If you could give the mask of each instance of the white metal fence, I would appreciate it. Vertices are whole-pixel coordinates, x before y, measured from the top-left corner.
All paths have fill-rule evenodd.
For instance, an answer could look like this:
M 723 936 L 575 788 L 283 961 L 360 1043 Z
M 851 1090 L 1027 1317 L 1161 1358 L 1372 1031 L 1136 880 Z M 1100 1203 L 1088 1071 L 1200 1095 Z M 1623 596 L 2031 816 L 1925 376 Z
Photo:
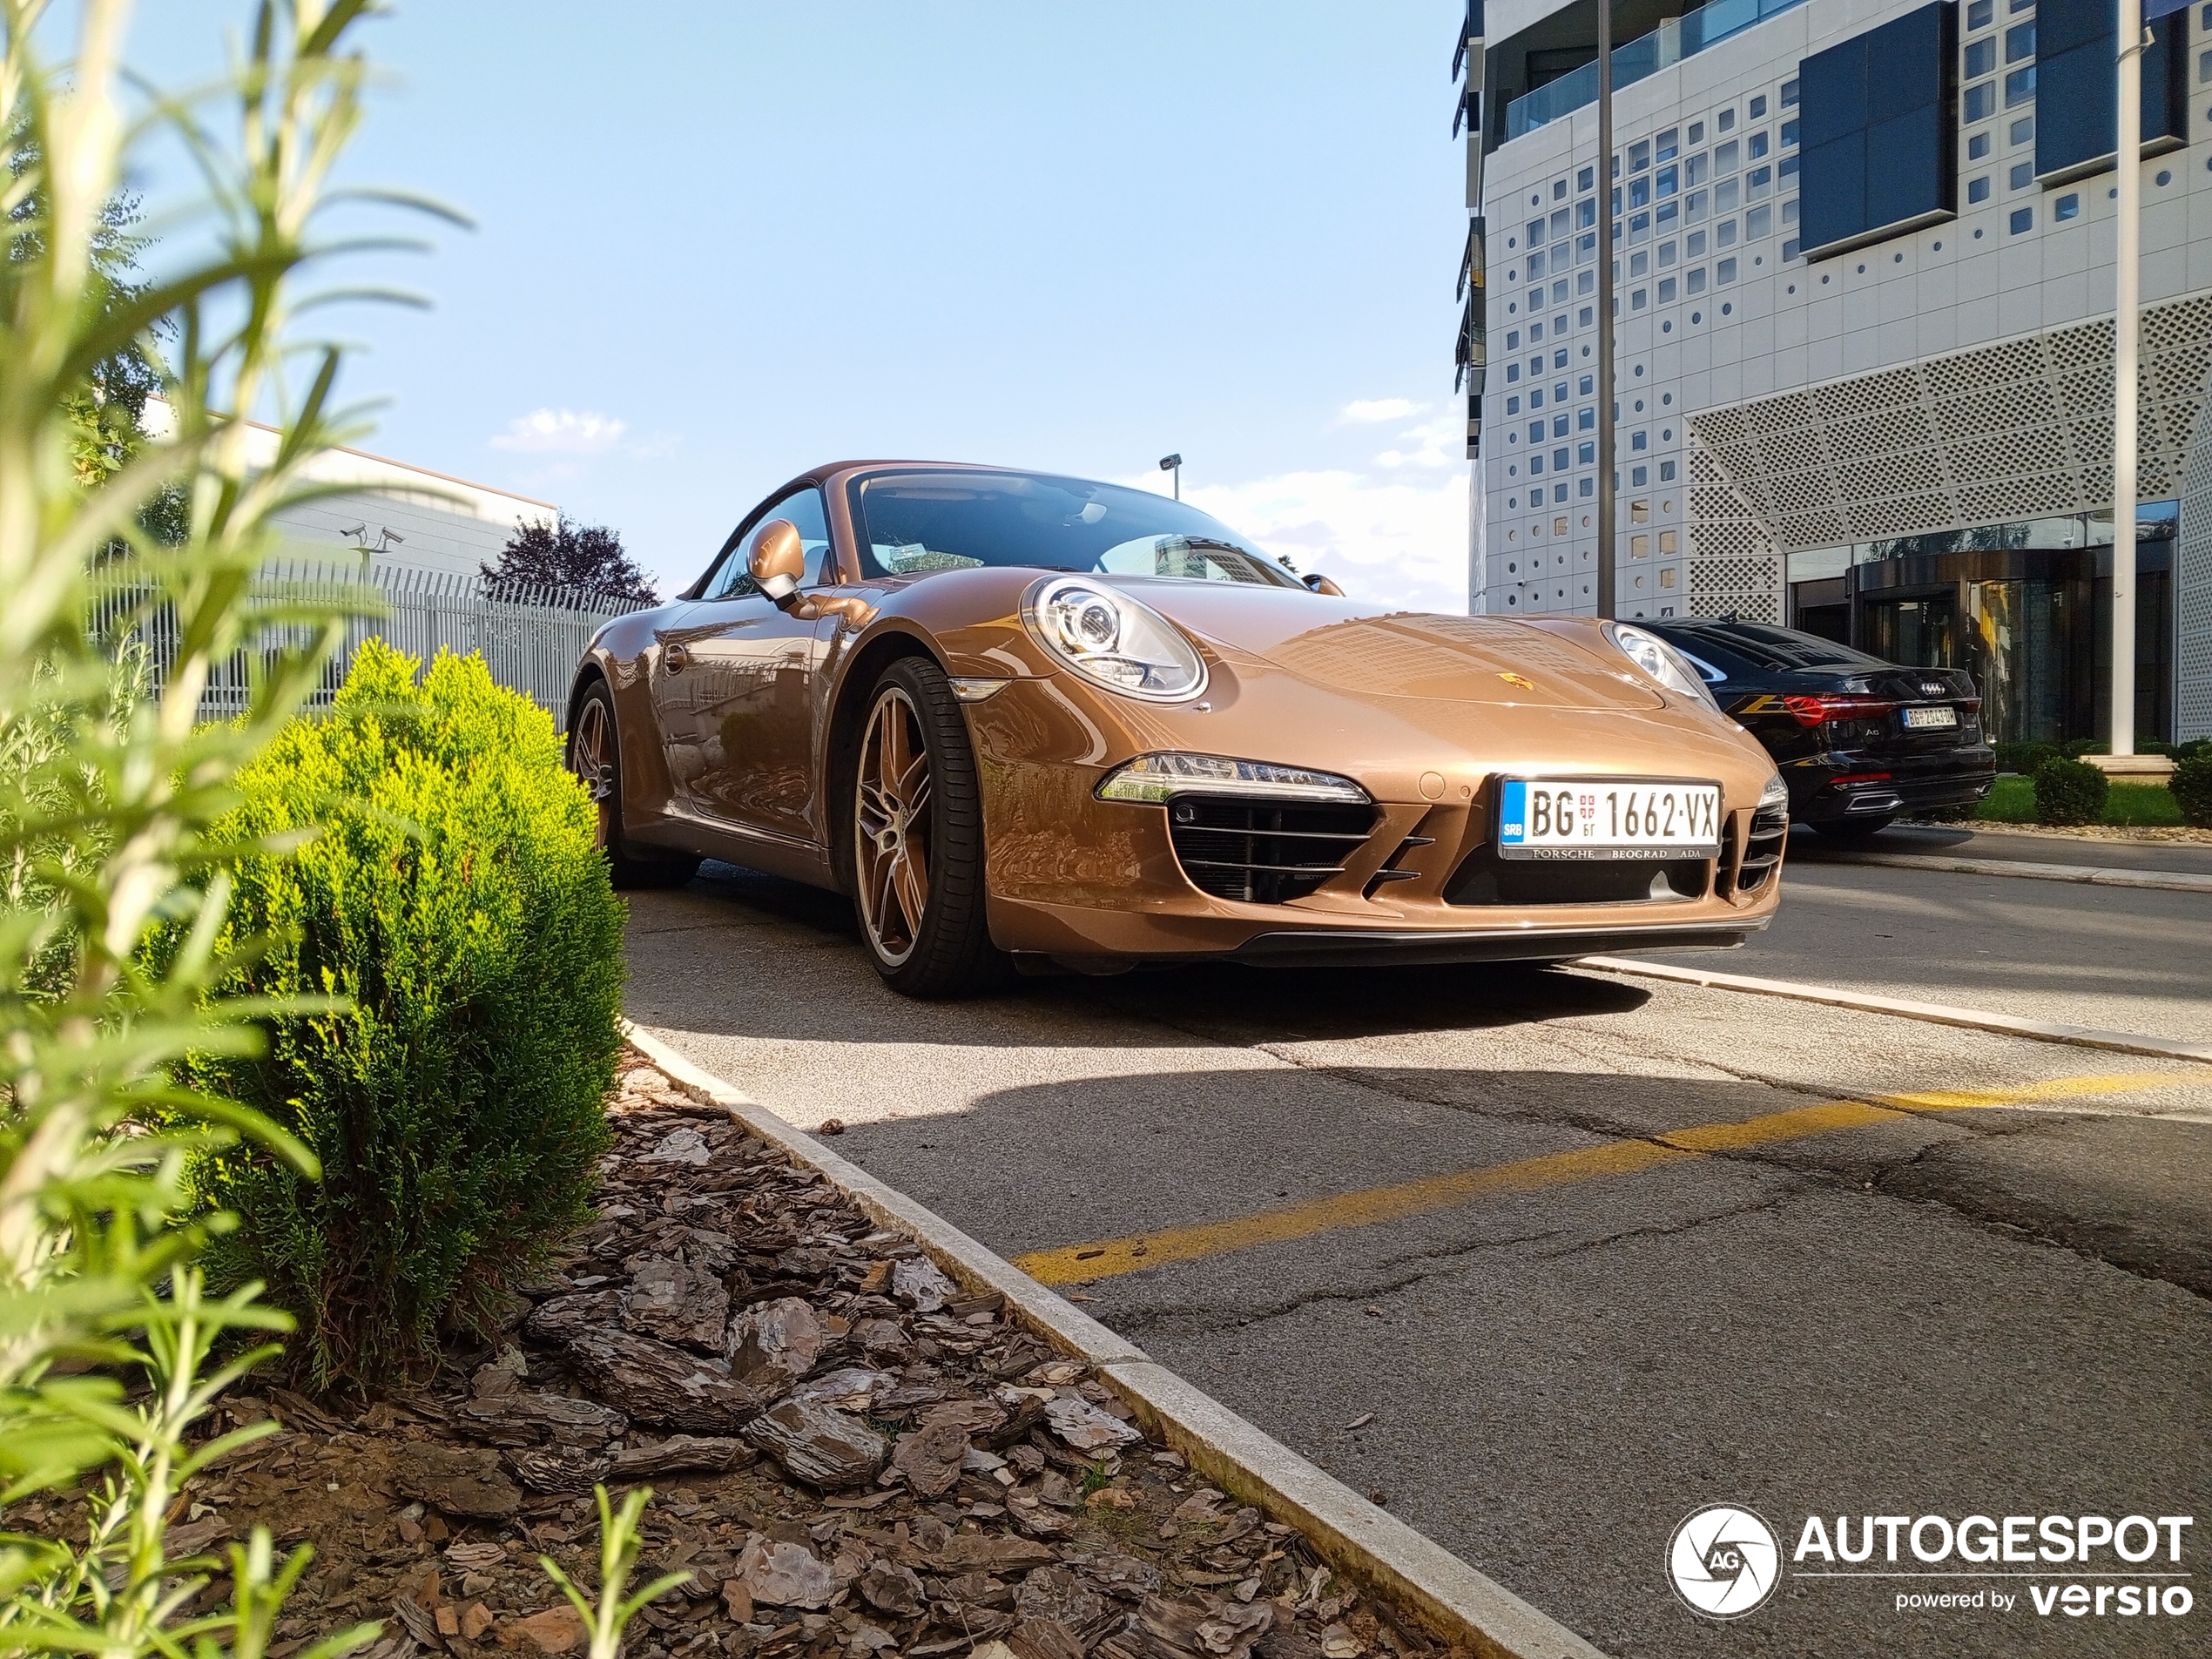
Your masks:
M 647 602 L 564 590 L 491 583 L 479 575 L 280 558 L 267 563 L 255 580 L 255 598 L 278 613 L 253 644 L 218 668 L 199 701 L 201 719 L 227 718 L 246 709 L 257 660 L 290 644 L 307 644 L 314 636 L 310 625 L 280 619 L 286 601 L 323 610 L 335 604 L 368 613 L 350 621 L 343 647 L 327 668 L 310 706 L 327 705 L 349 669 L 354 651 L 367 638 L 378 637 L 428 664 L 442 648 L 482 656 L 495 682 L 529 697 L 563 722 L 574 671 L 593 632 L 614 617 L 647 608 Z M 119 643 L 133 637 L 147 650 L 152 691 L 159 696 L 178 645 L 176 613 L 144 575 L 125 569 L 95 577 L 89 624 L 97 637 Z

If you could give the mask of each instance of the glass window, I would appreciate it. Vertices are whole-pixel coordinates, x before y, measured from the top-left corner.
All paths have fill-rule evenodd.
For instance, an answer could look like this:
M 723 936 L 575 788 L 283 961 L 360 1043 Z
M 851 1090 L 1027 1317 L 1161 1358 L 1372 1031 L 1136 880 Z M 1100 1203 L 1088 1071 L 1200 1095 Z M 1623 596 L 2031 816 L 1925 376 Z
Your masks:
M 1996 68 L 1997 39 L 1993 36 L 1969 42 L 1965 48 L 1963 74 L 1967 78 L 1972 79 L 1992 75 Z
M 1569 232 L 1569 209 L 1562 208 L 1554 212 L 1550 217 L 1550 235 L 1553 239 L 1563 239 Z
M 2031 64 L 2024 68 L 2008 72 L 2005 78 L 2005 104 L 2008 109 L 2033 98 L 2036 88 L 2036 66 Z
M 1979 204 L 1987 200 L 1991 194 L 1991 180 L 1988 175 L 1983 175 L 1969 180 L 1967 189 L 1967 199 L 1970 204 Z
M 1591 375 L 1583 375 L 1578 382 L 1578 391 L 1580 395 L 1588 396 L 1594 395 L 1595 377 Z
M 1970 138 L 1967 148 L 1967 153 L 1969 160 L 1978 160 L 1985 158 L 1989 154 L 1991 147 L 1990 134 L 1985 132 L 1973 135 Z
M 1659 462 L 1659 478 L 1662 482 L 1676 481 L 1676 464 L 1674 461 L 1669 460 Z M 1670 553 L 1674 551 L 1673 543 L 1676 532 L 1663 530 L 1661 534 L 1662 539 L 1662 551 Z
M 2006 29 L 2004 36 L 2006 61 L 2008 64 L 2019 63 L 2034 57 L 2036 50 L 2036 27 L 2033 20 Z
M 1552 193 L 1554 199 L 1563 199 L 1567 192 L 1567 182 L 1563 178 L 1554 181 L 1552 189 Z
M 1783 123 L 1779 130 L 1779 142 L 1783 147 L 1787 148 L 1797 145 L 1800 135 L 1800 123 L 1795 119 Z
M 1678 244 L 1669 241 L 1661 245 L 1658 250 L 1658 264 L 1662 268 L 1676 264 Z
M 1675 158 L 1678 151 L 1678 130 L 1671 128 L 1657 135 L 1656 141 L 1655 161 L 1664 162 Z
M 1783 213 L 1783 223 L 1786 226 L 1797 223 L 1800 204 L 1800 199 L 1791 196 L 1782 203 Z M 1791 256 L 1785 253 L 1784 258 Z
M 906 471 L 866 476 L 847 488 L 864 577 L 909 574 L 989 565 L 1180 577 L 1247 584 L 1296 587 L 1298 580 L 1219 521 L 1192 506 L 1138 489 L 1045 475 L 986 472 Z
M 1733 218 L 1718 221 L 1714 228 L 1714 242 L 1716 248 L 1723 248 L 1733 246 L 1737 239 L 1737 223 Z
M 1553 437 L 1566 437 L 1569 433 L 1569 416 L 1563 413 L 1553 417 L 1551 434 Z
M 1645 308 L 1648 301 L 1648 289 L 1639 288 L 1634 291 L 1631 300 L 1631 310 L 1640 310 Z
M 1648 431 L 1640 429 L 1631 435 L 1631 451 L 1641 452 L 1648 448 Z
M 1760 206 L 1750 209 L 1745 215 L 1744 233 L 1746 240 L 1755 239 L 1770 233 L 1771 209 L 1769 206 Z
M 1575 225 L 1579 228 L 1587 230 L 1595 224 L 1595 198 L 1592 196 L 1584 199 L 1577 203 L 1575 212 Z
M 2013 190 L 2026 189 L 2033 183 L 2033 163 L 2026 161 L 2014 165 L 2010 170 L 2008 177 L 2009 187 Z
M 1509 415 L 1517 415 L 1521 410 L 1521 400 L 1517 395 L 1506 399 L 1506 413 Z
M 1647 273 L 1649 267 L 1649 251 L 1646 250 L 1633 253 L 1629 262 L 1629 276 L 1639 277 Z
M 1679 166 L 1670 165 L 1659 169 L 1655 175 L 1655 189 L 1656 195 L 1662 198 L 1673 196 L 1677 192 L 1679 185 Z
M 1703 266 L 1689 270 L 1684 280 L 1686 293 L 1691 296 L 1705 291 L 1707 273 Z
M 1733 258 L 1717 261 L 1715 274 L 1716 285 L 1723 286 L 1734 282 L 1737 273 L 1737 261 Z
M 1546 239 L 1545 236 L 1546 224 L 1542 218 L 1528 224 L 1526 229 L 1527 242 L 1532 247 Z
M 1967 13 L 1967 28 L 1978 29 L 1988 26 L 1993 21 L 1993 0 L 1970 0 Z
M 1650 215 L 1647 212 L 1632 214 L 1628 222 L 1628 241 L 1632 245 L 1643 241 L 1649 238 L 1650 232 Z
M 1741 180 L 1735 179 L 1723 180 L 1715 186 L 1713 193 L 1714 209 L 1716 215 L 1730 212 L 1738 206 Z
M 2077 193 L 2070 192 L 2058 198 L 2054 204 L 2054 217 L 2056 221 L 2063 222 L 2077 219 L 2080 211 L 2080 196 Z
M 1685 239 L 1685 251 L 1687 258 L 1694 259 L 1701 257 L 1704 254 L 1707 244 L 1707 233 L 1702 230 L 1690 233 Z
M 1552 452 L 1552 465 L 1554 471 L 1567 469 L 1570 464 L 1569 452 L 1566 448 L 1560 448 Z
M 1754 201 L 1763 199 L 1770 193 L 1772 170 L 1769 167 L 1763 166 L 1750 170 L 1745 178 L 1747 199 Z
M 1676 278 L 1663 278 L 1658 285 L 1657 300 L 1661 305 L 1671 303 L 1676 299 L 1677 284 Z
M 1689 126 L 1686 143 L 1694 145 L 1703 143 L 1704 137 L 1704 125 L 1701 122 L 1693 122 Z
M 2031 230 L 2033 224 L 2033 208 L 2022 207 L 2013 212 L 2010 216 L 2009 227 L 2011 233 L 2017 234 Z
M 1588 476 L 1585 476 L 1577 481 L 1577 494 L 1582 497 L 1588 498 L 1595 495 L 1595 480 Z
M 1769 134 L 1763 131 L 1750 135 L 1747 143 L 1747 159 L 1756 160 L 1769 154 Z
M 1716 132 L 1724 132 L 1733 130 L 1736 119 L 1735 111 L 1731 109 L 1719 111 L 1716 119 Z
M 1518 363 L 1511 363 L 1507 366 L 1506 374 L 1507 382 L 1510 384 L 1517 382 L 1520 377 L 1521 370 Z
M 1768 111 L 1768 100 L 1764 95 L 1752 97 L 1748 106 L 1749 118 L 1756 120 L 1764 117 Z
M 1996 112 L 1995 85 L 1993 81 L 1969 86 L 1965 92 L 1963 105 L 1963 119 L 1969 124 L 1986 119 Z
M 1629 541 L 1629 555 L 1632 559 L 1647 558 L 1649 553 L 1649 535 L 1631 535 Z
M 1670 201 L 1661 204 L 1655 212 L 1655 222 L 1657 233 L 1663 235 L 1669 233 L 1679 218 L 1680 204 Z
M 1521 339 L 1519 331 L 1512 331 L 1507 336 L 1506 346 L 1508 352 L 1516 351 L 1520 348 Z
M 1529 405 L 1532 409 L 1540 409 L 1544 407 L 1545 393 L 1540 387 L 1532 390 L 1529 399 Z M 1537 373 L 1541 368 L 1541 363 L 1533 363 L 1531 367 L 1531 374 Z M 1532 429 L 1532 435 L 1539 437 L 1542 436 L 1541 429 Z
M 1798 239 L 1791 239 L 1784 243 L 1782 258 L 1786 260 L 1794 260 L 1799 256 L 1801 244 Z M 1794 200 L 1789 205 L 1793 210 L 1797 205 Z
M 1797 176 L 1800 169 L 1800 156 L 1792 155 L 1783 158 L 1778 165 L 1778 176 L 1782 180 L 1786 181 Z M 1786 188 L 1790 187 L 1785 182 L 1782 187 Z
M 752 521 L 743 536 L 732 535 L 700 591 L 709 600 L 733 599 L 757 595 L 760 591 L 746 567 L 752 531 L 772 519 L 786 519 L 797 528 L 806 556 L 806 585 L 833 583 L 839 579 L 832 556 L 824 497 L 819 489 L 808 485 L 774 502 Z
M 1629 165 L 1632 172 L 1643 171 L 1651 165 L 1651 145 L 1649 140 L 1641 140 L 1631 144 L 1629 150 Z
M 1594 259 L 1596 239 L 1594 231 L 1580 233 L 1576 239 L 1576 262 L 1580 264 L 1586 263 Z M 1584 277 L 1588 278 L 1588 273 L 1583 273 Z
M 1541 454 L 1533 454 L 1529 459 L 1529 471 L 1532 475 L 1541 475 L 1545 470 L 1545 459 Z
M 1688 158 L 1683 165 L 1683 177 L 1686 186 L 1696 187 L 1705 183 L 1709 175 L 1709 158 L 1702 152 Z
M 1576 188 L 1578 192 L 1590 192 L 1594 187 L 1594 167 L 1585 166 L 1579 171 L 1576 180 Z
M 1713 172 L 1716 178 L 1734 172 L 1738 167 L 1738 142 L 1731 140 L 1716 146 L 1713 152 Z
M 1642 207 L 1649 205 L 1651 199 L 1651 179 L 1645 176 L 1639 176 L 1632 180 L 1629 189 L 1629 204 L 1631 208 Z
M 2034 137 L 2035 128 L 2034 118 L 2031 115 L 2015 119 L 2008 125 L 2008 145 L 2016 145 L 2030 141 Z
M 1527 269 L 1531 280 L 1541 278 L 1545 273 L 1545 254 L 1540 250 L 1530 252 L 1527 257 Z M 1541 304 L 1541 291 L 1531 298 L 1531 304 Z
M 1587 442 L 1579 445 L 1577 450 L 1577 463 L 1582 465 L 1594 464 L 1595 460 L 1595 443 Z
M 1649 481 L 1649 467 L 1638 465 L 1631 469 L 1629 481 L 1632 486 L 1645 486 Z

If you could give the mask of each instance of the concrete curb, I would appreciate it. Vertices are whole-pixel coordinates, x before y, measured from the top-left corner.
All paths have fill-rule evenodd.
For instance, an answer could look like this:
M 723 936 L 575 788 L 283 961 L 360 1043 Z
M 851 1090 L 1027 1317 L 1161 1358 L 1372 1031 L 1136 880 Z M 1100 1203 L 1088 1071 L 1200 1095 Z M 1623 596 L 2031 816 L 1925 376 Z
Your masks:
M 2128 870 L 2082 866 L 1872 852 L 1821 853 L 1803 860 L 1804 866 L 1858 865 L 2059 881 L 2081 884 L 2212 894 L 2212 876 L 2176 872 Z
M 678 1084 L 726 1110 L 759 1138 L 826 1176 L 878 1220 L 907 1233 L 964 1287 L 1000 1292 L 1023 1323 L 1061 1351 L 1090 1364 L 1133 1410 L 1140 1425 L 1230 1495 L 1303 1531 L 1328 1556 L 1331 1568 L 1421 1617 L 1435 1635 L 1485 1659 L 1605 1659 L 1600 1650 L 1244 1420 L 923 1206 L 843 1158 L 626 1020 L 624 1036 Z
M 1843 990 L 1809 983 L 1771 980 L 1615 958 L 1585 956 L 1572 965 L 1596 971 L 1790 999 L 2047 1042 L 2136 1055 L 2212 1063 L 2212 1043 L 2161 1039 L 2131 1033 L 2031 1020 L 1990 1012 Z

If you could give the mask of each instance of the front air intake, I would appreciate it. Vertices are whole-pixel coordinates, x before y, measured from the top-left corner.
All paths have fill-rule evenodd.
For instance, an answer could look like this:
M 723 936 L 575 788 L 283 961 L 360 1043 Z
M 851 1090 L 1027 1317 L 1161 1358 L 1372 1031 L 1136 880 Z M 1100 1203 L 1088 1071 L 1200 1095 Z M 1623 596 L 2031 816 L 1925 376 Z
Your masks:
M 1307 896 L 1332 877 L 1344 873 L 1346 860 L 1369 838 L 1377 817 L 1372 806 L 1232 799 L 1183 795 L 1168 803 L 1170 838 L 1179 863 L 1191 884 L 1214 897 L 1240 901 L 1274 904 Z

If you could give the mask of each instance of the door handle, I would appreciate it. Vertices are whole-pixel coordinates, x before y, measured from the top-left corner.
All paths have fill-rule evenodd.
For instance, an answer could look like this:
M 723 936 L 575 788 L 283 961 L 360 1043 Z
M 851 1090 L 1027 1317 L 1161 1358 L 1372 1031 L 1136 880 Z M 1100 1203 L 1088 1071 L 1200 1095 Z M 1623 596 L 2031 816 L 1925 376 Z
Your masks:
M 678 672 L 689 664 L 691 659 L 686 646 L 679 642 L 668 644 L 664 650 L 663 660 L 664 668 L 671 673 Z

